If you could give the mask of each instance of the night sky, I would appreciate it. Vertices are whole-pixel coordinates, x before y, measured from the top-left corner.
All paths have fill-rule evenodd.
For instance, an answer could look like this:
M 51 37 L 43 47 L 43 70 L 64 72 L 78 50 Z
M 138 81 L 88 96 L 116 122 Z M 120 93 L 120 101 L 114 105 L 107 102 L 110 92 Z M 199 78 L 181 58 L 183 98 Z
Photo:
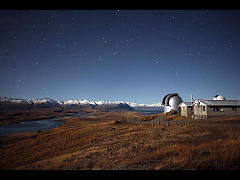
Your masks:
M 89 99 L 95 101 L 101 100 L 112 101 L 118 100 L 148 104 L 160 102 L 167 93 L 179 93 L 184 101 L 190 101 L 191 92 L 195 98 L 211 99 L 218 94 L 224 95 L 226 99 L 240 99 L 240 11 L 198 10 L 140 10 L 32 10 L 22 11 L 0 10 L 0 96 L 16 98 L 51 98 L 57 100 L 80 99 Z

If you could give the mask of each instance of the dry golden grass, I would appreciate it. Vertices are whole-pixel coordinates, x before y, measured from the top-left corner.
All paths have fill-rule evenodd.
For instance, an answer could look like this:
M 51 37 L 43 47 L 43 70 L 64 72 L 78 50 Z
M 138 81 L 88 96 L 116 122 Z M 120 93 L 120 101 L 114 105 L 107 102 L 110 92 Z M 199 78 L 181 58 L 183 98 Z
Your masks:
M 79 169 L 83 170 L 88 169 L 155 169 L 159 170 L 166 169 L 240 169 L 240 155 L 239 151 L 240 147 L 240 127 L 233 124 L 233 126 L 203 126 L 200 124 L 194 124 L 182 126 L 173 125 L 168 127 L 164 126 L 135 125 L 121 122 L 121 118 L 134 117 L 138 118 L 137 113 L 133 112 L 110 113 L 101 113 L 100 116 L 83 118 L 76 117 L 68 119 L 65 119 L 66 123 L 58 128 L 47 130 L 37 133 L 36 132 L 5 136 L 1 138 L 1 145 L 0 152 L 1 156 L 0 163 L 0 169 Z M 170 118 L 177 118 L 177 116 L 173 116 Z

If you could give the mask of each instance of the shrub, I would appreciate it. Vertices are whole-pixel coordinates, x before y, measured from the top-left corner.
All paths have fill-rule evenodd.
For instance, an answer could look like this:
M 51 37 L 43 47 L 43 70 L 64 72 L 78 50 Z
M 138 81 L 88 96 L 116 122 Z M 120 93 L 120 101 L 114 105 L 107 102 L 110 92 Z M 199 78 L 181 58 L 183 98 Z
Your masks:
M 114 119 L 113 124 L 120 124 L 123 123 L 119 120 L 115 120 Z

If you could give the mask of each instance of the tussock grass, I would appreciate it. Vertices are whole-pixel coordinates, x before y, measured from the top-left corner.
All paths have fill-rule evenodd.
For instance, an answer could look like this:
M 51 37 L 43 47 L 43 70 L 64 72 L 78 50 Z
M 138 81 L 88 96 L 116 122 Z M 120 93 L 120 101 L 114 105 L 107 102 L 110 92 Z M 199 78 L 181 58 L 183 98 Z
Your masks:
M 155 169 L 159 170 L 168 169 L 240 169 L 240 127 L 233 125 L 232 127 L 226 126 L 201 126 L 201 124 L 188 126 L 153 126 L 135 125 L 127 123 L 120 123 L 126 116 L 139 118 L 134 111 L 133 113 L 102 113 L 98 116 L 93 118 L 81 118 L 77 117 L 66 119 L 66 123 L 61 127 L 45 131 L 7 136 L 0 139 L 1 143 L 0 152 L 1 156 L 0 163 L 0 169 L 97 169 Z

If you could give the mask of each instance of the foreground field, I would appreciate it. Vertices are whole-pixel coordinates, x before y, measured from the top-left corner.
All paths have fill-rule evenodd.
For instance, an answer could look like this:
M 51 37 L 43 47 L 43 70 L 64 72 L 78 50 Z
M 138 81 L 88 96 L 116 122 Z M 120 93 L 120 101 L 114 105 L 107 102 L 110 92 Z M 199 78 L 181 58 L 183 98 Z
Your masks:
M 84 118 L 76 117 L 64 120 L 66 123 L 59 128 L 38 132 L 11 135 L 0 137 L 0 152 L 1 156 L 0 163 L 0 169 L 77 169 L 81 170 L 92 169 L 104 169 L 121 170 L 126 169 L 130 170 L 139 169 L 153 169 L 157 170 L 170 169 L 240 169 L 240 134 L 239 117 L 225 118 L 220 118 L 213 120 L 202 120 L 204 123 L 179 124 L 167 126 L 163 125 L 153 127 L 150 125 L 139 125 L 121 122 L 121 120 L 128 118 L 138 118 L 144 121 L 148 118 L 144 118 L 135 112 L 126 112 L 118 113 L 109 112 L 100 114 L 96 117 L 90 117 Z M 174 119 L 180 119 L 179 115 L 175 115 Z

